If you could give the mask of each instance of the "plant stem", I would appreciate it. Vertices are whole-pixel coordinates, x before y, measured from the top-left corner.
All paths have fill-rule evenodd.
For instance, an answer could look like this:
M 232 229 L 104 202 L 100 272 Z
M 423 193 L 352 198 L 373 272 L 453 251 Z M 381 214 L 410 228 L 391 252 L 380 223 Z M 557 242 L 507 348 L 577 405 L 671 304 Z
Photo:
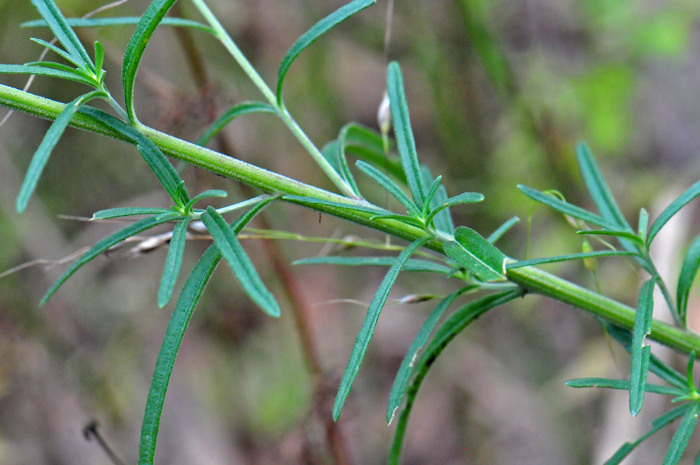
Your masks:
M 344 195 L 357 200 L 357 196 L 351 188 L 334 169 L 292 117 L 284 106 L 279 104 L 275 95 L 269 87 L 243 54 L 215 16 L 208 7 L 203 0 L 191 0 L 212 27 L 218 39 L 225 47 L 269 103 L 277 110 L 278 115 L 308 152 L 319 166 Z
M 305 196 L 352 205 L 369 205 L 366 201 L 354 200 L 305 184 L 179 139 L 149 128 L 144 128 L 144 132 L 166 153 L 178 159 L 261 189 L 266 192 Z M 532 292 L 541 294 L 592 313 L 628 330 L 634 328 L 635 310 L 630 307 L 576 285 L 533 267 L 508 269 L 506 278 Z M 424 230 L 392 220 L 383 221 L 371 220 L 372 214 L 358 211 L 352 211 L 332 205 L 315 204 L 309 208 L 357 223 L 411 242 L 428 234 Z M 66 105 L 7 86 L 0 85 L 0 105 L 52 120 L 58 116 Z M 700 336 L 655 320 L 652 325 L 651 339 L 687 354 L 693 351 L 700 352 Z M 124 140 L 123 136 L 84 114 L 77 113 L 70 122 L 72 126 Z M 443 254 L 442 244 L 435 240 L 427 243 L 426 247 Z

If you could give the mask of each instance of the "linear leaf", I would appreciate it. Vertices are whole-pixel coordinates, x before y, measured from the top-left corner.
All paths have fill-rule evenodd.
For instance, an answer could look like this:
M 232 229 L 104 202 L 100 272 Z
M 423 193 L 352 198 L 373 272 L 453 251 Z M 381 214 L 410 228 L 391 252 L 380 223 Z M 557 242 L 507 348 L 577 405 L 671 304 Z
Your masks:
M 526 260 L 508 263 L 506 266 L 507 269 L 521 268 L 527 266 L 533 266 L 564 261 L 573 260 L 602 257 L 603 256 L 624 256 L 635 255 L 635 252 L 606 250 L 604 251 L 598 251 L 564 255 Z
M 419 209 L 423 209 L 425 194 L 420 167 L 418 160 L 414 137 L 412 132 L 408 107 L 404 91 L 403 80 L 399 63 L 391 62 L 388 69 L 388 90 L 390 101 L 390 105 L 396 140 L 403 167 L 413 199 Z
M 139 21 L 137 27 L 128 44 L 124 56 L 122 70 L 122 78 L 126 110 L 131 122 L 137 123 L 138 119 L 135 114 L 134 105 L 134 86 L 136 76 L 140 62 L 146 47 L 153 33 L 167 12 L 177 0 L 153 0 Z
M 630 384 L 629 380 L 625 380 L 592 377 L 588 378 L 570 380 L 565 383 L 566 386 L 574 388 L 588 388 L 592 387 L 597 388 L 606 388 L 620 390 L 630 390 Z M 677 397 L 685 395 L 687 391 L 676 388 L 662 385 L 646 383 L 645 388 L 646 392 Z
M 280 317 L 280 308 L 274 297 L 264 284 L 247 254 L 223 218 L 213 207 L 209 206 L 201 219 L 211 234 L 217 247 L 227 262 L 236 277 L 250 298 L 267 314 L 274 317 Z
M 160 308 L 164 307 L 170 300 L 176 282 L 180 271 L 185 247 L 187 231 L 187 227 L 191 218 L 186 218 L 176 224 L 172 234 L 161 280 L 158 296 L 158 304 Z
M 577 148 L 577 157 L 580 170 L 585 183 L 590 194 L 601 214 L 604 218 L 618 225 L 618 229 L 623 229 L 631 232 L 631 228 L 618 207 L 610 190 L 587 144 L 581 142 Z
M 140 153 L 170 197 L 177 205 L 182 207 L 182 188 L 178 189 L 183 181 L 177 171 L 156 144 L 143 134 L 133 127 L 118 119 L 104 112 L 94 108 L 87 107 L 83 109 L 82 113 L 86 114 L 98 120 L 104 124 L 127 137 L 135 143 Z
M 647 238 L 647 245 L 650 245 L 655 237 L 666 223 L 687 204 L 700 194 L 700 181 L 698 181 L 689 188 L 668 206 L 651 225 Z
M 500 239 L 503 235 L 521 220 L 516 216 L 511 218 L 493 232 L 487 239 L 487 241 L 493 244 Z
M 579 207 L 544 193 L 523 185 L 518 185 L 518 188 L 526 195 L 537 202 L 542 203 L 562 213 L 609 230 L 619 230 L 618 226 L 600 216 L 583 209 Z
M 338 142 L 344 137 L 344 153 L 351 153 L 368 163 L 381 168 L 384 172 L 392 176 L 405 185 L 407 181 L 400 160 L 388 156 L 385 151 L 384 142 L 381 134 L 375 130 L 356 123 L 348 123 L 341 130 Z
M 644 247 L 644 242 L 642 238 L 636 234 L 628 231 L 624 231 L 616 230 L 618 231 L 600 230 L 581 230 L 576 232 L 577 234 L 586 235 L 599 235 L 619 237 L 619 238 L 626 239 L 637 245 L 637 246 Z
M 225 198 L 229 195 L 226 191 L 217 189 L 212 189 L 203 192 L 197 195 L 186 203 L 184 209 L 186 211 L 193 207 L 196 203 L 206 198 Z
M 220 116 L 211 124 L 195 143 L 199 145 L 203 146 L 213 139 L 231 122 L 238 117 L 246 114 L 255 113 L 271 113 L 276 114 L 277 110 L 269 104 L 263 102 L 247 101 L 235 105 Z
M 95 98 L 106 95 L 100 91 L 94 91 L 79 97 L 67 104 L 51 125 L 34 155 L 28 169 L 17 199 L 16 206 L 19 213 L 23 212 L 37 185 L 39 179 L 47 163 L 51 153 L 74 115 L 82 105 Z
M 477 193 L 467 192 L 454 197 L 448 199 L 437 207 L 432 210 L 426 219 L 426 223 L 429 224 L 438 213 L 444 209 L 454 206 L 467 203 L 476 203 L 480 202 L 484 200 L 483 194 Z
M 391 390 L 387 410 L 387 415 L 386 420 L 389 425 L 392 421 L 395 413 L 400 405 L 402 400 L 411 375 L 413 371 L 418 351 L 421 350 L 427 341 L 433 329 L 444 312 L 454 301 L 458 296 L 467 291 L 475 288 L 477 286 L 468 286 L 452 293 L 443 299 L 430 314 L 419 331 L 411 345 L 398 371 Z
M 652 372 L 668 383 L 682 389 L 686 389 L 686 378 L 676 370 L 672 368 L 656 357 L 655 355 L 651 354 L 649 367 Z M 608 333 L 614 337 L 630 354 L 631 352 L 632 338 L 630 332 L 622 329 L 607 322 L 601 322 Z
M 394 265 L 396 261 L 396 257 L 352 257 L 326 256 L 324 257 L 316 257 L 298 260 L 292 263 L 295 265 L 326 264 L 332 265 L 351 266 L 390 266 Z M 408 259 L 402 267 L 402 271 L 421 272 L 432 272 L 444 274 L 450 274 L 451 268 L 434 262 L 417 259 Z
M 682 265 L 677 288 L 677 302 L 679 314 L 684 325 L 685 325 L 687 312 L 689 295 L 700 265 L 700 235 L 693 241 L 686 254 Z
M 447 255 L 455 261 L 459 265 L 472 273 L 481 280 L 485 282 L 505 279 L 505 267 L 506 257 L 503 253 L 472 229 L 461 226 L 455 230 L 454 234 L 455 240 L 449 242 L 444 245 L 444 249 Z
M 333 417 L 336 421 L 341 413 L 344 403 L 356 377 L 384 305 L 391 289 L 403 265 L 415 251 L 431 239 L 430 237 L 424 237 L 413 242 L 398 256 L 384 278 L 369 306 L 365 320 L 359 333 L 349 361 L 340 384 L 333 410 Z
M 186 330 L 196 305 L 206 285 L 221 259 L 221 254 L 216 246 L 212 245 L 208 248 L 195 266 L 184 286 L 172 315 L 157 359 L 145 409 L 141 433 L 138 465 L 153 465 L 156 443 L 164 401 L 176 357 Z M 274 199 L 267 198 L 252 208 L 238 219 L 231 226 L 234 234 L 238 234 L 253 217 Z
M 384 214 L 372 217 L 371 220 L 394 220 L 399 221 L 412 226 L 422 229 L 425 223 L 420 219 L 414 217 L 402 215 L 394 214 Z
M 95 68 L 87 52 L 78 38 L 75 33 L 67 23 L 64 17 L 53 0 L 32 0 L 32 3 L 47 23 L 54 35 L 74 60 L 78 61 L 78 66 L 96 74 Z
M 94 82 L 85 78 L 84 76 L 74 71 L 75 70 L 70 71 L 34 65 L 0 65 L 0 74 L 25 74 L 38 75 L 74 81 L 93 87 L 94 87 Z
M 404 192 L 400 187 L 384 174 L 372 166 L 360 160 L 356 164 L 358 168 L 373 179 L 385 189 L 405 207 L 410 215 L 415 216 L 419 216 L 420 212 L 418 208 L 412 200 Z
M 636 314 L 631 347 L 631 355 L 630 388 L 629 405 L 632 416 L 636 416 L 642 408 L 643 401 L 651 351 L 651 347 L 645 344 L 645 337 L 651 333 L 651 327 L 653 316 L 653 294 L 656 283 L 656 278 L 652 278 L 643 285 L 640 291 L 638 306 Z
M 664 461 L 662 465 L 674 465 L 678 464 L 686 448 L 697 422 L 700 411 L 700 403 L 694 401 L 689 408 L 685 412 L 677 430 L 673 437 Z
M 137 25 L 142 17 L 106 17 L 104 18 L 66 18 L 67 24 L 74 28 L 86 28 L 115 26 L 132 25 Z M 206 32 L 213 33 L 212 29 L 204 24 L 194 21 L 181 18 L 166 17 L 161 20 L 160 24 L 170 26 L 191 28 L 201 30 Z M 49 25 L 43 20 L 33 20 L 21 24 L 21 27 L 45 27 Z
M 619 465 L 637 446 L 671 422 L 683 415 L 690 406 L 690 404 L 686 403 L 667 412 L 653 421 L 652 424 L 652 428 L 645 434 L 633 443 L 627 442 L 620 447 L 616 452 L 604 465 Z
M 172 210 L 168 209 L 160 208 L 136 207 L 124 207 L 120 208 L 113 208 L 99 211 L 93 214 L 92 220 L 100 220 L 139 215 L 157 215 L 167 213 L 172 213 Z
M 318 22 L 298 39 L 284 56 L 280 64 L 278 71 L 278 79 L 276 95 L 278 105 L 282 107 L 282 88 L 285 77 L 289 69 L 300 53 L 326 32 L 356 13 L 374 4 L 376 0 L 355 0 L 340 8 Z
M 66 281 L 81 267 L 115 245 L 129 237 L 156 226 L 179 218 L 177 213 L 163 215 L 153 216 L 142 219 L 120 230 L 101 240 L 94 245 L 66 270 L 62 276 L 53 284 L 41 301 L 40 305 L 44 305 L 48 300 L 60 287 Z
M 81 68 L 82 60 L 71 55 L 67 52 L 59 47 L 51 43 L 41 39 L 35 38 L 31 38 L 30 40 L 52 51 L 74 65 L 81 70 L 85 72 L 85 68 Z M 29 64 L 34 64 L 32 63 L 26 63 Z
M 398 465 L 399 463 L 402 445 L 411 411 L 418 391 L 429 370 L 447 345 L 463 330 L 480 316 L 488 311 L 523 295 L 523 290 L 514 290 L 490 295 L 471 302 L 454 312 L 438 330 L 433 338 L 414 367 L 415 376 L 406 390 L 406 404 L 400 414 L 388 460 L 388 465 Z
M 433 224 L 437 230 L 450 235 L 455 229 L 450 212 L 449 207 L 439 211 L 433 219 Z M 433 209 L 447 201 L 448 197 L 447 191 L 444 185 L 441 185 L 432 200 L 430 206 Z
M 430 181 L 426 180 L 425 175 L 428 174 L 428 179 L 432 178 L 432 175 L 427 168 L 421 170 L 424 177 L 423 182 L 423 186 L 430 186 L 427 191 L 425 195 L 424 210 L 424 216 L 427 215 L 428 211 L 432 210 L 429 206 L 441 184 L 442 176 L 437 176 L 434 180 Z

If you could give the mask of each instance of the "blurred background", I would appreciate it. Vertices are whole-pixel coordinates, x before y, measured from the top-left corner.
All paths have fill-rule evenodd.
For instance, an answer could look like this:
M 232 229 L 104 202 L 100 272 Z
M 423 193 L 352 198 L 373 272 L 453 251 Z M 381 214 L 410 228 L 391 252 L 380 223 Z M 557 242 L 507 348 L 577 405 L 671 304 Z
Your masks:
M 654 216 L 700 176 L 700 53 L 699 4 L 688 0 L 620 2 L 609 0 L 468 0 L 396 1 L 390 43 L 386 47 L 387 0 L 380 0 L 312 45 L 294 64 L 286 80 L 285 97 L 288 108 L 318 147 L 336 138 L 342 125 L 352 120 L 376 128 L 376 115 L 384 90 L 387 59 L 401 62 L 420 160 L 444 181 L 451 195 L 471 190 L 486 194 L 484 203 L 453 208 L 454 221 L 488 234 L 514 215 L 523 220 L 500 242 L 504 251 L 515 258 L 524 258 L 527 220 L 532 204 L 515 185 L 558 190 L 572 203 L 593 208 L 576 169 L 575 146 L 582 139 L 591 146 L 628 220 L 635 225 L 642 205 Z M 100 435 L 126 464 L 137 462 L 140 426 L 153 367 L 174 303 L 159 310 L 155 299 L 167 245 L 145 254 L 115 252 L 84 267 L 41 309 L 38 301 L 66 266 L 57 263 L 121 226 L 80 221 L 97 210 L 121 206 L 168 206 L 169 200 L 132 146 L 70 128 L 53 155 L 25 214 L 17 215 L 14 204 L 25 169 L 50 123 L 15 112 L 0 129 L 0 272 L 37 260 L 47 261 L 0 278 L 0 464 L 111 464 L 95 440 L 84 439 L 83 426 L 98 419 Z M 393 290 L 340 422 L 330 422 L 333 397 L 369 303 L 386 270 L 289 265 L 293 260 L 339 251 L 315 242 L 245 240 L 243 244 L 284 309 L 282 319 L 270 320 L 249 301 L 226 266 L 221 266 L 206 290 L 185 336 L 166 399 L 156 457 L 158 464 L 384 464 L 394 429 L 383 420 L 391 382 L 411 341 L 436 301 L 401 306 L 392 300 L 414 293 L 446 294 L 457 288 L 443 277 L 402 274 Z M 624 441 L 637 439 L 668 406 L 666 399 L 650 395 L 639 418 L 629 419 L 626 394 L 565 388 L 566 379 L 591 376 L 628 377 L 628 358 L 588 314 L 531 295 L 485 315 L 449 346 L 424 382 L 410 422 L 403 457 L 404 464 L 602 464 Z M 206 35 L 160 27 L 148 48 L 136 82 L 137 110 L 142 122 L 190 141 L 196 139 L 210 122 L 234 103 L 260 97 L 221 45 Z M 209 4 L 266 81 L 273 85 L 279 60 L 300 34 L 346 1 L 334 0 L 209 0 Z M 251 163 L 329 190 L 332 186 L 285 127 L 269 115 L 249 115 L 235 121 L 211 147 Z M 382 243 L 383 235 L 294 206 L 274 204 L 255 225 L 312 237 L 357 237 Z M 0 0 L 0 62 L 14 64 L 37 60 L 42 49 L 28 38 L 51 39 L 47 30 L 20 28 L 21 23 L 39 17 L 29 1 Z M 562 217 L 538 206 L 532 218 L 531 258 L 581 251 L 581 238 Z M 655 252 L 663 276 L 675 287 L 681 255 L 699 227 L 693 203 L 666 228 Z M 78 30 L 85 44 L 99 39 L 105 47 L 108 88 L 120 99 L 121 56 L 134 27 Z M 641 277 L 622 259 L 600 260 L 598 275 L 602 293 L 634 306 Z M 226 189 L 232 202 L 256 195 L 253 191 L 199 169 L 183 171 L 191 193 L 213 188 Z M 84 90 L 77 84 L 37 77 L 30 91 L 67 103 Z M 662 430 L 625 463 L 661 464 L 672 430 Z M 547 270 L 593 289 L 596 283 L 581 262 L 547 266 Z M 58 0 L 65 16 L 82 16 L 107 2 Z M 101 16 L 141 16 L 149 2 L 132 0 Z M 208 243 L 194 240 L 187 245 L 183 275 L 191 268 Z M 370 180 L 358 176 L 365 196 L 381 204 L 385 199 Z M 170 14 L 200 20 L 191 3 L 182 0 Z M 0 83 L 22 88 L 27 77 L 2 75 Z M 691 326 L 699 329 L 698 298 L 691 301 Z M 684 463 L 690 463 L 700 444 L 694 440 Z M 668 314 L 658 298 L 657 318 Z M 684 363 L 659 350 L 673 364 Z

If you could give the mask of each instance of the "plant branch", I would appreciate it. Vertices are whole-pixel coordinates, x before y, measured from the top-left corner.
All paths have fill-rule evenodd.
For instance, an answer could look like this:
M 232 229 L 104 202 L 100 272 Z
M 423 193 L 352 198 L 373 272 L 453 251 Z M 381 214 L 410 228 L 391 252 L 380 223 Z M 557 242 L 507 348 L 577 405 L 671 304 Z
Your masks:
M 266 192 L 305 196 L 354 206 L 368 206 L 368 202 L 349 199 L 266 170 L 149 128 L 144 128 L 144 133 L 167 154 L 175 158 L 261 189 Z M 546 296 L 592 313 L 628 330 L 633 328 L 635 317 L 635 309 L 593 292 L 533 267 L 508 269 L 506 278 L 532 292 Z M 350 211 L 334 205 L 326 205 L 318 203 L 307 207 L 360 224 L 405 240 L 412 241 L 427 235 L 426 231 L 392 220 L 371 220 L 373 214 L 360 211 Z M 57 117 L 66 105 L 7 86 L 0 85 L 0 105 L 51 120 Z M 693 351 L 700 352 L 700 336 L 655 320 L 652 325 L 651 339 L 687 354 Z M 123 136 L 84 114 L 77 113 L 70 122 L 72 126 L 123 140 Z M 424 246 L 443 254 L 442 244 L 435 240 L 429 242 Z

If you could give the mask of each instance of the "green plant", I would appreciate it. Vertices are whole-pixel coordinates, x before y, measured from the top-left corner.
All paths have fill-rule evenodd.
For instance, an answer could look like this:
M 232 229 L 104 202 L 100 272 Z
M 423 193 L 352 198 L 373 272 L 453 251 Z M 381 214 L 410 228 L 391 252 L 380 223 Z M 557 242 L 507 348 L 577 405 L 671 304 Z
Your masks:
M 390 266 L 370 305 L 340 385 L 332 414 L 337 421 L 366 353 L 380 315 L 400 271 L 427 271 L 451 277 L 460 288 L 441 300 L 418 333 L 397 374 L 387 408 L 388 423 L 401 408 L 388 462 L 397 464 L 412 405 L 429 368 L 451 340 L 480 315 L 528 293 L 537 293 L 592 313 L 631 354 L 630 380 L 588 378 L 569 382 L 570 387 L 605 387 L 628 390 L 632 416 L 640 412 L 646 392 L 670 395 L 683 404 L 657 419 L 650 433 L 634 443 L 626 444 L 607 463 L 618 463 L 641 441 L 678 417 L 683 416 L 664 463 L 678 463 L 693 430 L 700 407 L 700 395 L 693 379 L 694 353 L 700 349 L 700 338 L 686 329 L 687 299 L 700 262 L 700 246 L 696 239 L 685 258 L 675 298 L 655 268 L 648 249 L 667 221 L 700 193 L 700 182 L 692 186 L 668 207 L 650 226 L 647 212 L 642 208 L 636 229 L 623 217 L 587 145 L 578 146 L 578 163 L 584 182 L 599 214 L 572 205 L 559 196 L 520 185 L 522 193 L 566 216 L 587 237 L 612 236 L 618 243 L 606 250 L 520 261 L 508 257 L 493 244 L 516 223 L 511 219 L 486 238 L 472 229 L 453 225 L 450 207 L 484 201 L 482 194 L 467 192 L 449 198 L 446 188 L 419 161 L 411 127 L 401 68 L 395 61 L 387 67 L 387 90 L 399 161 L 393 159 L 387 137 L 389 123 L 378 132 L 354 123 L 343 128 L 337 140 L 319 150 L 292 117 L 283 99 L 283 86 L 288 70 L 304 49 L 336 25 L 375 2 L 370 0 L 355 0 L 318 22 L 292 46 L 279 67 L 276 91 L 267 86 L 202 0 L 192 0 L 207 24 L 164 17 L 175 1 L 153 1 L 141 18 L 66 20 L 52 0 L 33 0 L 44 20 L 33 25 L 49 27 L 63 48 L 37 40 L 74 66 L 48 61 L 0 66 L 0 72 L 42 75 L 75 81 L 94 89 L 66 105 L 6 86 L 0 86 L 0 104 L 54 121 L 33 158 L 17 201 L 17 211 L 24 211 L 52 151 L 68 124 L 134 144 L 174 204 L 168 208 L 117 208 L 95 212 L 94 219 L 146 216 L 96 244 L 78 259 L 46 293 L 43 304 L 82 266 L 126 239 L 163 223 L 175 223 L 158 294 L 158 304 L 163 307 L 170 300 L 180 271 L 188 224 L 200 220 L 215 241 L 196 263 L 180 293 L 158 357 L 144 415 L 138 463 L 153 464 L 162 408 L 178 349 L 200 296 L 220 260 L 224 258 L 250 299 L 270 316 L 280 316 L 280 307 L 259 276 L 237 238 L 249 221 L 273 201 L 289 202 L 342 218 L 410 242 L 395 259 L 372 257 L 324 257 L 301 262 Z M 264 101 L 242 102 L 223 114 L 194 145 L 146 126 L 137 119 L 133 87 L 141 60 L 154 30 L 162 23 L 191 28 L 210 34 L 222 43 L 260 92 Z M 274 114 L 288 127 L 341 194 L 335 194 L 208 150 L 202 146 L 235 118 L 250 113 Z M 589 260 L 610 255 L 627 256 L 651 276 L 641 289 L 637 310 L 540 270 L 535 265 L 574 259 Z M 125 108 L 121 107 L 105 87 L 102 46 L 96 41 L 94 62 L 72 28 L 116 24 L 136 24 L 136 29 L 125 52 L 122 73 Z M 166 155 L 262 189 L 266 194 L 219 209 L 194 207 L 199 202 L 212 197 L 226 197 L 226 192 L 211 189 L 193 197 Z M 356 167 L 393 196 L 406 210 L 400 214 L 364 200 L 345 155 L 350 151 L 361 159 Z M 653 356 L 646 337 L 689 355 L 686 377 Z M 652 319 L 652 292 L 657 286 L 662 292 L 676 325 L 668 325 Z M 463 295 L 479 295 L 462 305 L 431 335 L 442 315 Z M 86 104 L 95 99 L 104 99 L 115 112 L 115 116 Z M 244 208 L 250 208 L 230 225 L 221 215 Z M 645 382 L 650 370 L 671 386 L 659 386 Z

